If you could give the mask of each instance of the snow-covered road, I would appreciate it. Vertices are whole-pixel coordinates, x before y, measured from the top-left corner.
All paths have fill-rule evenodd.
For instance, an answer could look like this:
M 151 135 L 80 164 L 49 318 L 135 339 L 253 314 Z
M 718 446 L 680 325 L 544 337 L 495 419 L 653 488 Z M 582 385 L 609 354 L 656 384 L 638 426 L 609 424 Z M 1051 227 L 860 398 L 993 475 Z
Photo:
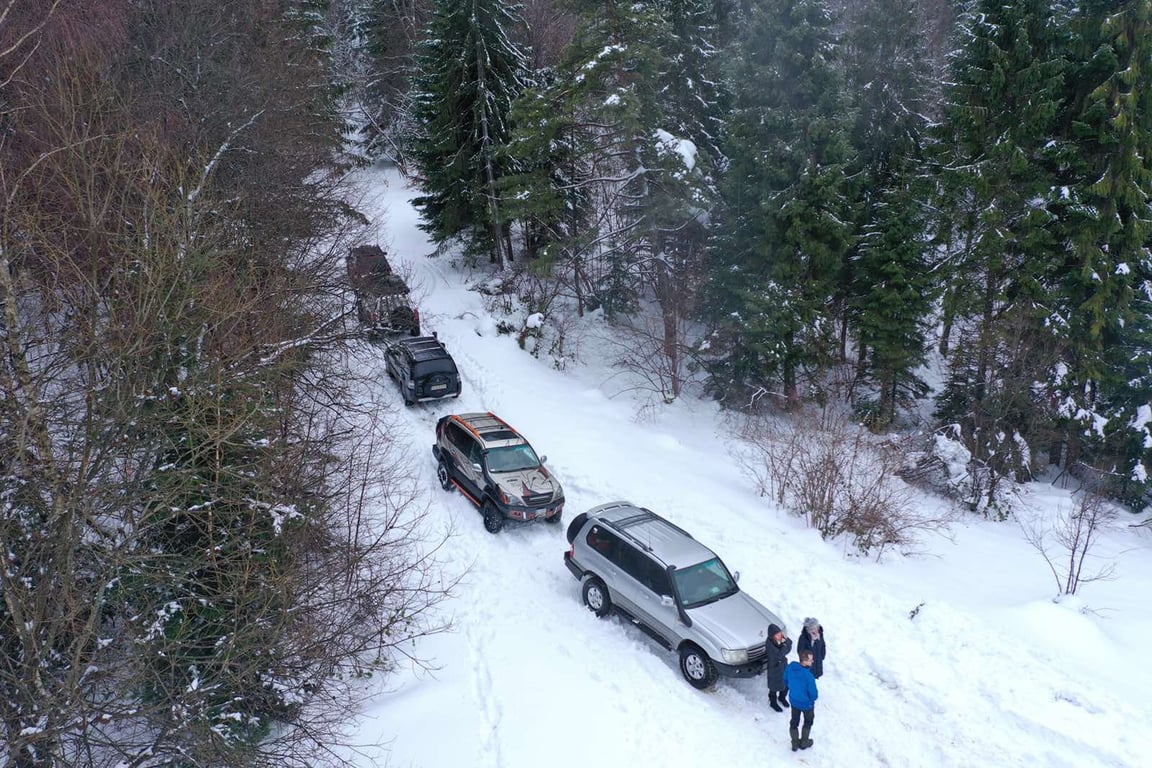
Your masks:
M 934 538 L 925 544 L 931 555 L 879 564 L 850 558 L 761 497 L 733 459 L 714 404 L 688 401 L 669 406 L 655 419 L 638 419 L 635 400 L 607 395 L 608 353 L 585 345 L 582 364 L 560 373 L 519 349 L 513 337 L 497 334 L 481 298 L 445 260 L 434 260 L 399 176 L 378 168 L 366 176 L 380 195 L 381 241 L 421 284 L 425 329 L 436 331 L 456 360 L 465 383 L 461 398 L 405 409 L 376 351 L 366 344 L 351 364 L 379 384 L 365 391 L 365 400 L 391 413 L 395 431 L 423 481 L 431 524 L 452 534 L 443 553 L 465 580 L 447 606 L 455 630 L 420 641 L 418 652 L 438 665 L 433 673 L 405 668 L 387 682 L 356 727 L 359 742 L 385 744 L 388 765 L 430 768 L 564 768 L 722 765 L 739 768 L 795 762 L 818 766 L 1022 766 L 1138 766 L 1152 754 L 1152 668 L 1139 646 L 1152 630 L 1152 609 L 1130 596 L 1152 594 L 1152 543 L 1129 533 L 1111 543 L 1126 581 L 1098 599 L 1124 605 L 1123 616 L 1103 617 L 1051 602 L 1051 576 L 1012 526 L 977 523 L 960 526 L 954 540 Z M 805 615 L 819 616 L 828 631 L 829 656 L 816 713 L 815 748 L 795 755 L 788 748 L 786 716 L 768 710 L 762 679 L 721 682 L 713 692 L 699 693 L 681 679 L 675 657 L 617 618 L 597 620 L 581 604 L 578 584 L 562 565 L 565 525 L 512 527 L 493 537 L 464 496 L 439 489 L 430 452 L 435 420 L 448 412 L 495 411 L 527 436 L 565 487 L 565 520 L 598 503 L 625 498 L 651 508 L 690 531 L 742 573 L 741 586 L 785 619 L 794 638 Z

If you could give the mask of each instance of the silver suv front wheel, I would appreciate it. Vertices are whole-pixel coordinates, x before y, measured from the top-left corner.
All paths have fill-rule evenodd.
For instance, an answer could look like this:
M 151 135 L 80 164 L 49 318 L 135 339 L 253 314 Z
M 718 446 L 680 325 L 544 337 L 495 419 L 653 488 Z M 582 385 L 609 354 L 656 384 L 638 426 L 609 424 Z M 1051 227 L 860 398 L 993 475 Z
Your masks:
M 702 690 L 712 687 L 716 683 L 717 675 L 715 667 L 708 655 L 695 645 L 686 645 L 680 649 L 680 665 L 683 676 L 693 687 Z

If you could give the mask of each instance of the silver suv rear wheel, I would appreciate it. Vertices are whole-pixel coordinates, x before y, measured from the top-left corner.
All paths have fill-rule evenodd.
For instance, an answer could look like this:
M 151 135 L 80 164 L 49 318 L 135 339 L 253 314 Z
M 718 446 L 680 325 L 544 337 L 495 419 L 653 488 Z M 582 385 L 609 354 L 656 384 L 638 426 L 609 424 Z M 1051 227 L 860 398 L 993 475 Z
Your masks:
M 611 609 L 611 602 L 607 588 L 599 578 L 593 576 L 584 583 L 582 593 L 584 604 L 599 618 L 605 618 Z

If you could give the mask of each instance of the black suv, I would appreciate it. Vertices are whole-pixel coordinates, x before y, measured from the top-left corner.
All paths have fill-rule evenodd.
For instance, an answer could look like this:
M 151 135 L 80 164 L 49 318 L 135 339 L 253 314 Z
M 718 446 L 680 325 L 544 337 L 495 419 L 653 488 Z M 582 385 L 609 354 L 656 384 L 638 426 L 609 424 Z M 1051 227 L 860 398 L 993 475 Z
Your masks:
M 544 465 L 546 457 L 537 455 L 527 440 L 503 420 L 491 413 L 451 414 L 440 418 L 436 427 L 436 442 L 431 450 L 437 461 L 437 477 L 444 490 L 459 489 L 482 513 L 485 529 L 491 533 L 498 533 L 508 520 L 521 522 L 540 521 L 556 524 L 561 520 L 565 499 L 559 482 Z
M 461 395 L 461 380 L 455 362 L 442 343 L 436 337 L 416 337 L 401 339 L 389 345 L 384 353 L 388 375 L 397 382 L 406 406 L 417 402 Z

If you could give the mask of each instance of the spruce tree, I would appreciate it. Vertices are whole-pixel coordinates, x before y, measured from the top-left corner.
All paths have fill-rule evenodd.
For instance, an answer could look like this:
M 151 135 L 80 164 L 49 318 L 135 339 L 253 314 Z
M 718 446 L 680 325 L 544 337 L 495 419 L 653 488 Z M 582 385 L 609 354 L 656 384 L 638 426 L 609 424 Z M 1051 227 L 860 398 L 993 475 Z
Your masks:
M 670 27 L 670 34 L 659 45 L 664 61 L 660 78 L 663 120 L 661 127 L 677 136 L 688 138 L 714 163 L 721 157 L 720 143 L 723 126 L 723 114 L 729 106 L 727 90 L 722 81 L 717 42 L 720 34 L 718 12 L 708 0 L 659 0 Z
M 1055 245 L 1048 229 L 1052 219 L 1043 203 L 1054 183 L 1049 168 L 1052 134 L 1061 98 L 1063 63 L 1060 19 L 1047 1 L 1027 0 L 1007 4 L 994 0 L 978 0 L 969 7 L 961 26 L 963 47 L 954 64 L 953 84 L 949 89 L 942 140 L 942 239 L 947 240 L 943 351 L 955 335 L 969 350 L 949 362 L 954 365 L 938 404 L 938 416 L 947 423 L 959 423 L 973 456 L 1000 474 L 1023 469 L 1018 446 L 1037 437 L 1034 409 L 1029 406 L 1031 388 L 1051 362 L 1043 331 L 1041 276 L 1054 257 Z
M 577 115 L 564 95 L 565 90 L 556 72 L 547 70 L 534 74 L 533 81 L 514 104 L 510 117 L 514 130 L 505 151 L 511 171 L 501 182 L 507 215 L 521 223 L 524 233 L 524 254 L 544 273 L 549 273 L 569 283 L 581 314 L 585 310 L 587 286 L 580 267 L 582 256 L 587 250 L 593 218 L 586 154 L 591 151 L 589 134 L 581 128 Z M 564 275 L 570 268 L 573 273 L 571 280 L 564 280 Z
M 420 57 L 421 73 L 415 84 L 414 111 L 419 133 L 412 155 L 422 175 L 424 194 L 414 201 L 424 219 L 422 227 L 439 243 L 461 235 L 472 253 L 487 253 L 501 268 L 511 255 L 508 240 L 509 223 L 499 196 L 500 181 L 509 171 L 502 150 L 510 138 L 509 114 L 513 102 L 522 91 L 526 54 L 509 37 L 506 30 L 519 22 L 513 8 L 498 0 L 437 0 Z
M 714 249 L 713 306 L 721 345 L 713 362 L 714 384 L 723 392 L 748 386 L 770 389 L 779 381 L 786 399 L 796 399 L 802 369 L 824 367 L 834 353 L 835 330 L 827 319 L 852 233 L 846 215 L 844 164 L 849 158 L 849 119 L 832 18 L 820 0 L 769 0 L 754 10 L 732 74 L 734 101 L 725 147 L 730 163 L 721 186 L 723 201 Z
M 1072 20 L 1070 63 L 1059 125 L 1058 180 L 1050 207 L 1056 217 L 1053 227 L 1064 257 L 1054 262 L 1044 280 L 1052 295 L 1050 329 L 1060 351 L 1058 363 L 1050 369 L 1047 387 L 1066 435 L 1069 460 L 1087 462 L 1115 472 L 1124 495 L 1140 496 L 1146 476 L 1146 426 L 1137 415 L 1152 394 L 1150 347 L 1152 328 L 1147 290 L 1152 274 L 1148 248 L 1152 237 L 1152 6 L 1148 0 L 1082 0 Z
M 671 0 L 649 3 L 577 2 L 581 23 L 561 65 L 538 88 L 530 89 L 516 105 L 516 132 L 509 149 L 519 174 L 509 181 L 507 195 L 518 215 L 528 216 L 529 231 L 545 233 L 529 250 L 549 255 L 545 267 L 572 285 L 580 306 L 603 306 L 610 315 L 628 315 L 648 291 L 684 284 L 681 279 L 702 256 L 701 213 L 710 207 L 711 166 L 717 130 L 718 88 L 709 36 L 714 30 L 700 0 Z M 678 274 L 668 280 L 667 267 Z
M 898 407 L 911 407 L 928 393 L 928 386 L 915 372 L 925 362 L 929 313 L 934 293 L 934 282 L 926 258 L 925 217 L 922 211 L 922 191 L 916 183 L 907 181 L 902 188 L 888 180 L 878 191 L 870 212 L 870 219 L 864 228 L 857 254 L 854 310 L 863 376 L 876 387 L 878 398 L 872 418 L 874 425 L 881 426 L 894 421 Z
M 858 341 L 859 378 L 875 387 L 878 397 L 872 416 L 878 426 L 894 420 L 898 405 L 909 405 L 927 393 L 927 386 L 914 372 L 925 360 L 926 322 L 934 297 L 925 231 L 929 224 L 924 201 L 928 189 L 922 178 L 925 170 L 927 57 L 917 29 L 916 7 L 912 0 L 869 0 L 852 19 L 846 39 L 847 78 L 856 108 L 853 132 L 852 195 L 857 230 L 862 234 L 842 272 L 843 290 L 848 303 L 846 321 Z
M 356 82 L 359 112 L 358 129 L 361 143 L 370 157 L 390 157 L 402 164 L 407 150 L 406 143 L 411 127 L 410 105 L 413 76 L 416 71 L 420 37 L 429 20 L 431 0 L 410 0 L 402 3 L 371 0 L 347 0 L 344 24 L 348 30 L 347 61 L 337 61 Z

